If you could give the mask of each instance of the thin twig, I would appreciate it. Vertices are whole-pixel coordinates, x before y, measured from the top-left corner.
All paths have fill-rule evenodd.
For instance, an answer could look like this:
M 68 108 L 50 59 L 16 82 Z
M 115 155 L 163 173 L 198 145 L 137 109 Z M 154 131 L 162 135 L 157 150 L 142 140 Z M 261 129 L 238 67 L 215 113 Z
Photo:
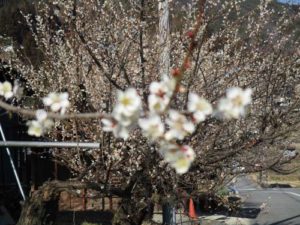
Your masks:
M 79 113 L 63 114 L 48 112 L 47 115 L 48 118 L 61 120 L 66 119 L 95 119 L 108 118 L 111 117 L 107 114 L 101 112 L 87 113 Z M 34 110 L 30 110 L 15 106 L 8 104 L 0 100 L 0 108 L 2 108 L 10 112 L 22 114 L 23 116 L 36 117 L 36 111 Z
M 77 33 L 81 41 L 84 45 L 89 54 L 97 66 L 97 67 L 103 71 L 104 75 L 112 85 L 116 88 L 120 90 L 124 90 L 115 80 L 114 81 L 106 71 L 105 73 L 105 70 L 96 56 L 92 50 L 88 45 L 87 42 L 84 37 L 83 34 L 78 31 L 77 32 Z

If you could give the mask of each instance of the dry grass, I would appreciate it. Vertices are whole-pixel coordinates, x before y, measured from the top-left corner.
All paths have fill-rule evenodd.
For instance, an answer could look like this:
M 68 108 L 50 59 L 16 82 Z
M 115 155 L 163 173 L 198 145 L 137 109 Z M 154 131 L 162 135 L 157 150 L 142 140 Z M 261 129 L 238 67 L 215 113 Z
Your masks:
M 283 175 L 275 173 L 271 171 L 271 173 L 269 170 L 268 175 L 268 179 L 266 183 L 269 184 L 276 184 L 274 183 L 281 184 L 288 184 L 293 187 L 298 188 L 300 187 L 300 179 L 299 175 L 292 174 L 290 175 Z M 259 183 L 259 174 L 255 173 L 256 174 L 251 174 L 250 176 L 253 181 Z
M 288 184 L 292 186 L 293 187 L 300 187 L 300 171 L 297 171 L 291 174 L 285 175 L 281 174 L 271 171 L 267 171 L 267 184 L 272 184 L 276 183 L 281 184 Z M 256 182 L 259 183 L 259 174 L 257 173 L 255 173 L 250 175 L 251 179 L 252 179 Z
M 300 169 L 299 169 L 293 173 L 284 175 L 282 174 L 277 173 L 273 171 L 268 171 L 268 183 L 274 183 L 289 184 L 293 187 L 300 187 Z M 300 163 L 300 158 L 298 154 L 298 157 L 297 157 L 289 163 L 285 165 L 284 169 L 291 169 L 299 167 Z M 300 145 L 298 144 L 294 144 L 295 148 L 296 146 L 296 151 L 298 151 L 298 153 L 300 149 Z
M 282 183 L 289 184 L 293 187 L 300 187 L 300 173 L 299 171 L 292 174 L 286 175 L 277 174 L 277 173 L 271 171 L 268 175 L 268 183 Z

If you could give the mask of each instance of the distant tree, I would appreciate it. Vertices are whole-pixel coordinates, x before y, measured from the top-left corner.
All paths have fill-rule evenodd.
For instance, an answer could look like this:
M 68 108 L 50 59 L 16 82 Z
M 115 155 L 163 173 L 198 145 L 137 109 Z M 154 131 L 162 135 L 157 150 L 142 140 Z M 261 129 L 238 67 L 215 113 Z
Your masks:
M 11 42 L 8 44 L 14 44 L 18 52 L 18 56 L 23 58 L 23 60 L 30 60 L 33 65 L 37 65 L 41 62 L 42 58 L 42 54 L 37 47 L 33 37 L 32 33 L 28 24 L 23 15 L 28 15 L 28 14 L 32 15 L 33 22 L 34 22 L 35 8 L 34 1 L 24 0 L 13 0 L 7 2 L 0 10 L 0 35 L 11 39 Z M 32 22 L 33 28 L 34 24 Z

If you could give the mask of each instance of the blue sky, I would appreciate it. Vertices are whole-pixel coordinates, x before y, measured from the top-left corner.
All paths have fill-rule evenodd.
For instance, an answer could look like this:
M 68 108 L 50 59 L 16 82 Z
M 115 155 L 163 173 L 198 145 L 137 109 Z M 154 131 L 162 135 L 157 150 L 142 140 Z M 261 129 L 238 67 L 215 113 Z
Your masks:
M 295 4 L 300 4 L 300 0 L 276 0 L 279 2 L 288 3 L 286 2 L 290 3 Z

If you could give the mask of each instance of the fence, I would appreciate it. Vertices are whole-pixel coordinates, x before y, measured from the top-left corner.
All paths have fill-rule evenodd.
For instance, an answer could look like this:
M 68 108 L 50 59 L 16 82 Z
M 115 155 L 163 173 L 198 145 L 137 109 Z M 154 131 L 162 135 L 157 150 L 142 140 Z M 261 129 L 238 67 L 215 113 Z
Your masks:
M 60 193 L 59 207 L 59 211 L 86 211 L 90 210 L 97 211 L 112 211 L 117 209 L 120 201 L 121 199 L 115 196 L 100 196 L 95 192 L 90 190 L 84 189 L 82 190 L 77 190 L 76 197 L 75 195 L 65 191 Z
M 102 221 L 103 217 L 103 213 L 111 212 L 112 214 L 110 217 L 112 220 L 113 212 L 118 209 L 121 199 L 116 196 L 100 196 L 94 191 L 83 189 L 76 192 L 77 193 L 72 193 L 65 191 L 60 193 L 59 208 L 59 214 L 63 216 L 65 221 L 70 221 L 75 216 L 79 222 L 81 217 L 87 218 L 92 213 L 96 214 L 91 216 L 98 222 L 100 218 L 102 222 L 109 224 L 110 220 L 105 219 L 105 221 Z M 173 215 L 169 215 L 171 211 L 163 213 L 162 206 L 156 205 L 154 209 L 153 220 L 157 223 L 162 224 L 163 220 L 170 225 L 195 225 L 202 224 L 202 219 L 195 214 L 194 216 L 190 215 L 191 213 L 190 207 L 181 202 L 176 208 Z M 168 218 L 171 216 L 173 218 Z

